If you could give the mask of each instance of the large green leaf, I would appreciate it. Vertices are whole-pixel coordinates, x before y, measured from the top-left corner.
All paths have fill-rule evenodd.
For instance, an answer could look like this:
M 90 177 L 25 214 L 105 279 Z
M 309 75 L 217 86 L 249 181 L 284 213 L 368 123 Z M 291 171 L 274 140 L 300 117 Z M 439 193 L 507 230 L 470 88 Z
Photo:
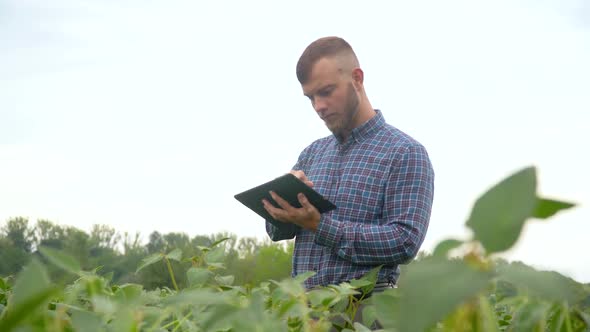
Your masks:
M 529 167 L 513 174 L 490 189 L 477 200 L 466 223 L 473 231 L 475 239 L 479 240 L 488 253 L 500 252 L 511 248 L 519 237 L 525 220 L 532 216 L 537 203 L 536 190 L 536 171 L 534 167 Z
M 138 284 L 124 284 L 117 288 L 114 294 L 114 298 L 119 301 L 120 304 L 130 305 L 134 302 L 138 302 L 140 300 L 143 293 L 143 286 Z
M 433 252 L 432 256 L 435 256 L 446 257 L 449 251 L 457 247 L 458 247 L 464 243 L 463 241 L 455 239 L 447 239 L 438 243 Z
M 551 305 L 545 302 L 526 302 L 517 310 L 515 314 L 511 324 L 515 332 L 516 331 L 544 331 L 545 322 L 549 309 L 551 309 Z
M 576 308 L 574 311 L 576 315 L 578 315 L 580 319 L 581 319 L 588 329 L 590 329 L 590 314 L 588 313 L 586 313 Z
M 52 248 L 46 247 L 40 247 L 39 250 L 43 256 L 45 256 L 50 262 L 63 269 L 74 274 L 79 274 L 81 270 L 80 264 L 71 256 L 61 251 L 56 250 Z
M 542 198 L 538 198 L 535 209 L 533 213 L 533 218 L 545 219 L 550 217 L 554 215 L 561 210 L 568 209 L 575 206 L 575 204 L 571 203 Z
M 167 254 L 166 257 L 173 260 L 178 261 L 180 262 L 182 257 L 182 250 L 178 248 L 175 249 Z
M 158 262 L 162 260 L 164 256 L 163 254 L 159 253 L 155 253 L 143 259 L 142 260 L 140 266 L 137 268 L 136 273 L 137 273 L 144 268 L 148 266 Z
M 407 332 L 423 331 L 433 326 L 440 321 L 466 300 L 475 296 L 488 285 L 492 274 L 476 270 L 462 261 L 457 260 L 451 261 L 435 258 L 429 258 L 410 264 L 407 268 L 399 282 L 399 289 L 393 290 L 398 292 L 399 299 L 390 291 L 375 294 L 373 300 L 376 306 L 378 319 L 385 327 Z
M 21 322 L 38 311 L 38 309 L 45 308 L 51 297 L 57 294 L 59 291 L 56 287 L 52 286 L 41 290 L 34 293 L 17 304 L 11 303 L 9 305 L 2 313 L 0 320 L 0 331 L 11 331 L 13 327 L 16 327 Z
M 13 288 L 13 293 L 8 306 L 19 305 L 36 294 L 40 293 L 49 288 L 50 288 L 51 284 L 45 268 L 38 261 L 34 259 L 26 266 L 23 269 L 18 275 Z
M 318 307 L 323 306 L 327 308 L 328 307 L 335 304 L 340 299 L 335 291 L 331 290 L 328 288 L 321 288 L 319 289 L 314 289 L 309 291 L 307 295 L 310 302 L 313 307 Z
M 103 330 L 103 323 L 101 318 L 97 313 L 90 312 L 83 310 L 73 310 L 71 316 L 72 325 L 76 331 L 98 332 Z
M 201 287 L 215 274 L 207 269 L 203 268 L 192 267 L 187 270 L 187 279 L 190 287 Z
M 573 304 L 577 299 L 578 285 L 572 280 L 565 277 L 554 271 L 538 271 L 526 265 L 517 263 L 514 263 L 502 266 L 497 269 L 499 280 L 509 282 L 515 286 L 523 293 L 530 296 L 536 296 L 547 300 L 559 302 L 566 301 Z
M 215 263 L 219 263 L 223 262 L 225 253 L 225 251 L 223 247 L 218 247 L 209 251 L 205 254 L 205 261 L 209 264 Z
M 34 258 L 18 275 L 13 288 L 13 292 L 7 306 L 3 311 L 0 320 L 0 331 L 9 331 L 20 322 L 32 315 L 40 311 L 46 307 L 51 297 L 59 291 L 50 283 L 45 268 Z
M 169 296 L 163 299 L 162 300 L 162 304 L 168 306 L 176 306 L 180 307 L 188 304 L 197 305 L 208 305 L 227 304 L 236 299 L 229 297 L 225 292 L 215 292 L 209 289 L 203 288 L 199 288 L 197 289 L 192 289 L 184 290 L 177 294 Z
M 378 278 L 379 272 L 383 265 L 379 265 L 369 271 L 359 279 L 353 279 L 349 282 L 350 286 L 356 288 L 361 295 L 366 296 L 372 292 L 376 284 Z

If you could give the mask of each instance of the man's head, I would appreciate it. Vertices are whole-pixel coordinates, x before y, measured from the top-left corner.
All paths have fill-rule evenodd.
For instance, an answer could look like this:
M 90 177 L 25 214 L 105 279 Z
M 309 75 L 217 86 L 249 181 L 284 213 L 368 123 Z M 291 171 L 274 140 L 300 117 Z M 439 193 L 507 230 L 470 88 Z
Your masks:
M 366 121 L 373 116 L 374 112 L 366 96 L 363 85 L 364 73 L 359 67 L 359 62 L 351 46 L 344 39 L 337 37 L 324 37 L 313 42 L 304 51 L 297 64 L 296 71 L 297 77 L 302 86 L 304 94 L 310 99 L 315 110 L 335 136 L 341 140 L 345 140 L 352 130 Z

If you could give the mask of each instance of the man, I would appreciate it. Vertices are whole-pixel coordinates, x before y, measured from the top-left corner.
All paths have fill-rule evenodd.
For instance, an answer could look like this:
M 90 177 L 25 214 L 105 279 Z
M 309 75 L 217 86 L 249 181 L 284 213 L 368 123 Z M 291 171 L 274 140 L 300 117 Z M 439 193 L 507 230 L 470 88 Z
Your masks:
M 333 135 L 317 140 L 303 150 L 291 172 L 336 205 L 336 210 L 321 215 L 302 193 L 298 198 L 303 207 L 295 208 L 274 193 L 270 194 L 280 207 L 275 207 L 264 199 L 263 204 L 271 216 L 284 224 L 266 222 L 266 230 L 273 241 L 296 238 L 292 266 L 292 276 L 308 271 L 317 272 L 304 283 L 307 288 L 336 284 L 360 277 L 376 266 L 383 265 L 378 278 L 378 284 L 394 285 L 399 275 L 399 265 L 410 261 L 417 253 L 424 239 L 428 227 L 432 205 L 434 173 L 426 150 L 418 141 L 385 122 L 382 111 L 372 108 L 364 88 L 364 73 L 352 48 L 345 40 L 337 37 L 325 37 L 315 41 L 306 48 L 298 61 L 296 73 L 305 95 Z

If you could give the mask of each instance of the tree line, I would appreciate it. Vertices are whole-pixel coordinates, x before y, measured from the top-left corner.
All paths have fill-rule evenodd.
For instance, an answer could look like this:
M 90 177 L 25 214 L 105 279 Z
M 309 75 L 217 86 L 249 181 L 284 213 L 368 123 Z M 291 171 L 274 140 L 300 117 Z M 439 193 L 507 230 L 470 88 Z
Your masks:
M 147 289 L 154 289 L 158 287 L 173 287 L 165 264 L 155 264 L 136 272 L 144 257 L 158 253 L 167 253 L 175 249 L 182 249 L 184 260 L 171 262 L 180 287 L 184 287 L 187 283 L 186 271 L 191 265 L 190 257 L 201 255 L 201 250 L 224 238 L 229 239 L 222 242 L 224 274 L 235 276 L 235 284 L 253 286 L 270 279 L 280 280 L 290 276 L 293 247 L 292 241 L 284 244 L 248 237 L 239 238 L 234 234 L 224 233 L 190 236 L 184 233 L 173 232 L 164 234 L 155 231 L 150 234 L 147 243 L 142 243 L 139 233 L 131 234 L 118 232 L 111 226 L 94 224 L 89 234 L 75 227 L 60 225 L 48 220 L 38 220 L 33 225 L 26 217 L 15 217 L 7 220 L 0 228 L 0 276 L 16 275 L 34 256 L 43 261 L 44 257 L 37 251 L 41 247 L 47 247 L 61 251 L 74 257 L 85 271 L 98 269 L 98 273 L 109 277 L 114 284 L 136 283 L 142 285 Z M 51 280 L 66 283 L 72 282 L 73 277 L 62 270 L 48 264 Z

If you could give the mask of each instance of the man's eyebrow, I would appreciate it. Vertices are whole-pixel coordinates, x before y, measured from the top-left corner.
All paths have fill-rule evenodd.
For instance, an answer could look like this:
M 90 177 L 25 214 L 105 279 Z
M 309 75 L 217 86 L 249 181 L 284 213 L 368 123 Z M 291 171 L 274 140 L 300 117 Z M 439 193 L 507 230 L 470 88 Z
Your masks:
M 326 89 L 332 88 L 337 84 L 333 84 L 331 83 L 322 86 L 314 90 L 312 94 L 314 94 L 318 92 Z M 306 97 L 310 98 L 312 97 L 308 94 L 304 92 L 303 95 Z

